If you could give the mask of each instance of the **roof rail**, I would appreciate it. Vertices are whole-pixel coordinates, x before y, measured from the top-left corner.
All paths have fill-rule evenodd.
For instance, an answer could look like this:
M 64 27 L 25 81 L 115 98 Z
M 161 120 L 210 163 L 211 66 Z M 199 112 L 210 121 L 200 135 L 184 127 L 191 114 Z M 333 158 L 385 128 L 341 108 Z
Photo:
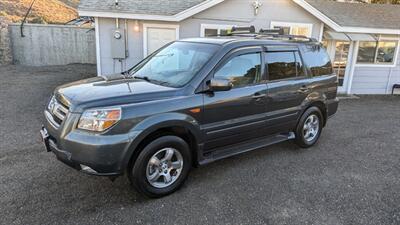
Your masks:
M 259 32 L 255 32 L 255 28 L 254 26 L 240 27 L 234 26 L 230 29 L 228 29 L 228 31 L 226 35 L 217 35 L 220 36 L 248 36 L 253 37 L 257 39 L 265 38 L 268 39 L 283 39 L 297 41 L 302 41 L 300 40 L 311 42 L 317 42 L 317 40 L 313 38 L 305 37 L 307 36 L 295 35 L 285 35 L 284 32 L 283 28 L 265 29 L 260 29 Z
M 305 36 L 299 35 L 282 35 L 270 34 L 266 34 L 260 33 L 260 34 L 255 37 L 255 38 L 259 39 L 263 38 L 278 39 L 283 39 L 297 41 L 318 42 L 317 41 L 315 38 L 310 38 Z
M 255 27 L 253 26 L 246 26 L 248 27 L 242 26 L 233 26 L 230 30 L 229 28 L 227 33 L 228 37 L 229 35 L 246 34 L 253 34 L 257 33 L 255 31 Z

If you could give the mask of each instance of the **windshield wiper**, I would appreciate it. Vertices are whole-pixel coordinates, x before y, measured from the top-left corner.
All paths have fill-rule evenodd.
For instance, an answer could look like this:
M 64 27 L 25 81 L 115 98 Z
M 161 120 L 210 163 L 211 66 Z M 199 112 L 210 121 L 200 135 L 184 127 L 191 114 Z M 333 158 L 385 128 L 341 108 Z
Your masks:
M 135 76 L 132 78 L 144 80 L 148 82 L 157 84 L 159 85 L 172 87 L 173 85 L 170 83 L 166 81 L 161 81 L 153 79 L 151 79 L 147 76 Z
M 144 80 L 150 82 L 151 80 L 146 76 L 135 76 L 132 78 Z

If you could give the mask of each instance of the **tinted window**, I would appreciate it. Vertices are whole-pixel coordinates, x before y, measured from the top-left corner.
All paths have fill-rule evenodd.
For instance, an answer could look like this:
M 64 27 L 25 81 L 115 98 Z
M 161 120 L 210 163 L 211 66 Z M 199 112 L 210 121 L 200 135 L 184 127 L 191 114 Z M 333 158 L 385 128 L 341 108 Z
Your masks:
M 298 71 L 300 65 L 296 63 L 296 60 L 294 52 L 267 52 L 266 55 L 266 61 L 268 70 L 269 80 L 277 80 L 290 78 L 298 76 L 297 75 L 297 69 Z
M 323 47 L 319 45 L 307 45 L 304 47 L 304 51 L 302 55 L 305 62 L 308 66 L 310 69 L 312 76 L 318 76 L 331 74 L 333 73 L 330 59 L 328 55 Z
M 295 54 L 296 60 L 296 64 L 297 76 L 305 76 L 304 68 L 302 60 L 298 51 L 296 51 Z
M 252 53 L 250 54 L 246 54 L 237 56 L 231 59 L 215 73 L 214 77 L 217 78 L 229 79 L 233 83 L 234 87 L 238 87 L 256 83 L 261 80 L 261 53 Z
M 219 49 L 217 45 L 199 43 L 179 42 L 174 42 L 155 54 L 152 55 L 134 67 L 130 72 L 131 75 L 137 77 L 146 77 L 147 81 L 174 87 L 179 87 L 184 85 L 189 82 L 204 65 L 214 54 Z

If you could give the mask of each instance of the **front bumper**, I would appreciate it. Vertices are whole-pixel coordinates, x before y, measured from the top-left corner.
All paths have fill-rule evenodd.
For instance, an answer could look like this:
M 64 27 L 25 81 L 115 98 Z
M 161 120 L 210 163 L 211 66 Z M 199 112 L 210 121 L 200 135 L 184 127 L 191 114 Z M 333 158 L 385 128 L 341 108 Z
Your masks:
M 40 131 L 46 150 L 54 153 L 58 160 L 79 171 L 93 175 L 106 176 L 112 176 L 121 175 L 124 171 L 125 167 L 124 163 L 129 151 L 130 141 L 129 135 L 103 135 L 93 134 L 75 129 L 69 130 L 67 126 L 61 126 L 57 128 L 53 126 L 47 121 Z M 68 118 L 63 122 L 68 124 Z

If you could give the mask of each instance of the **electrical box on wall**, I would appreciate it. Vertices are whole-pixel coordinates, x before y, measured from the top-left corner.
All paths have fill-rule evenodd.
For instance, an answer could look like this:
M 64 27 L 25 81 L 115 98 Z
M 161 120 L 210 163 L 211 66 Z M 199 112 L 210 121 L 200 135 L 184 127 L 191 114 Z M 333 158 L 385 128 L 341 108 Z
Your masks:
M 115 29 L 111 31 L 112 35 L 111 42 L 111 55 L 113 59 L 125 59 L 126 57 L 126 49 L 125 30 L 123 29 Z

